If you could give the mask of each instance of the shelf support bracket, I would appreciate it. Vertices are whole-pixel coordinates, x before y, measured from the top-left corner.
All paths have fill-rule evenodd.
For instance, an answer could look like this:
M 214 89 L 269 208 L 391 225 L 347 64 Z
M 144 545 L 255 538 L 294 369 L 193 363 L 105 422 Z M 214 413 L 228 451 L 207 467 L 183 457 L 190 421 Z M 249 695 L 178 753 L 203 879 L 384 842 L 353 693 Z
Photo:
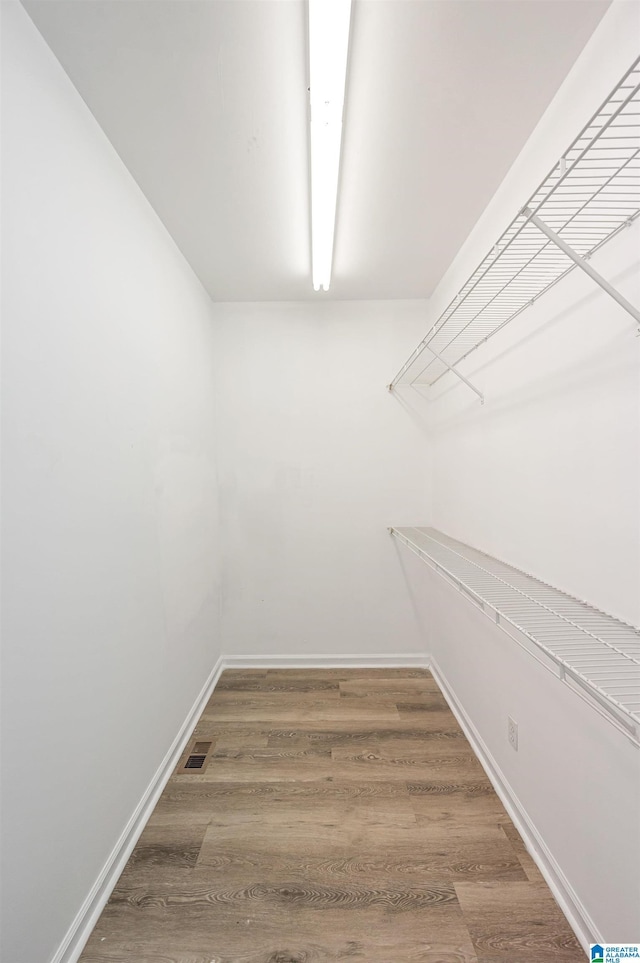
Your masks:
M 484 404 L 484 396 L 480 390 L 475 387 L 472 383 L 453 366 L 449 363 L 429 345 L 426 345 L 427 349 L 443 364 L 464 383 L 473 391 L 477 394 L 480 399 L 481 404 Z
M 552 230 L 529 208 L 525 207 L 522 212 L 528 219 L 577 265 L 631 315 L 640 327 L 640 311 L 632 304 L 582 257 L 575 252 L 561 237 Z

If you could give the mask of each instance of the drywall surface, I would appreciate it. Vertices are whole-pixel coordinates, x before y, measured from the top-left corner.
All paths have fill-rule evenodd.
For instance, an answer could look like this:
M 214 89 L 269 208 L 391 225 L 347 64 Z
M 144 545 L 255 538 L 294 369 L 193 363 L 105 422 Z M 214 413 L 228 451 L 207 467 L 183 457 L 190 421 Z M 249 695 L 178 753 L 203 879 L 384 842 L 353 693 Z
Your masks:
M 640 899 L 640 750 L 490 621 L 454 587 L 415 558 L 408 563 L 415 591 L 421 583 L 420 600 L 429 610 L 431 656 L 473 724 L 564 879 L 564 886 L 587 925 L 581 928 L 594 940 L 620 943 L 637 941 Z M 518 723 L 518 751 L 514 751 L 508 741 L 507 717 Z M 422 566 L 421 578 L 415 566 Z
M 221 426 L 219 457 L 220 498 L 225 565 L 222 596 L 224 655 L 316 656 L 333 657 L 425 653 L 425 641 L 414 614 L 387 526 L 430 518 L 428 436 L 419 398 L 406 403 L 384 387 L 402 360 L 403 345 L 417 337 L 424 323 L 424 302 L 328 302 L 315 304 L 218 304 L 223 365 L 218 377 Z
M 434 455 L 433 526 L 519 567 L 631 623 L 640 624 L 640 341 L 634 320 L 582 272 L 575 271 L 464 363 L 462 370 L 485 392 L 486 404 L 481 407 L 465 386 L 452 386 L 450 378 L 435 387 L 443 393 L 432 408 Z M 592 257 L 591 264 L 618 287 L 632 303 L 640 305 L 640 224 L 634 224 Z
M 450 373 L 429 391 L 434 446 L 433 524 L 449 534 L 510 562 L 634 624 L 640 623 L 640 347 L 636 321 L 578 268 L 459 366 L 462 373 L 482 390 L 487 401 L 482 408 L 473 393 Z M 434 321 L 638 55 L 640 6 L 615 0 L 427 307 L 430 322 Z M 640 225 L 634 224 L 593 255 L 590 263 L 633 303 L 640 307 Z M 414 389 L 398 388 L 407 397 Z
M 635 321 L 578 268 L 459 367 L 486 394 L 484 407 L 467 387 L 449 374 L 428 391 L 431 439 L 433 444 L 432 519 L 434 526 L 635 624 L 640 623 L 640 342 Z M 407 587 L 428 628 L 429 651 L 553 860 L 587 932 L 610 942 L 637 941 L 640 898 L 640 752 L 619 732 L 545 670 L 426 566 L 411 557 L 401 560 Z M 615 1 L 427 307 L 429 328 L 636 57 L 640 6 Z M 593 255 L 590 263 L 640 308 L 640 225 L 635 223 Z M 507 740 L 507 716 L 519 722 L 519 751 L 514 753 Z M 399 387 L 396 392 L 408 401 L 423 390 Z
M 207 296 L 20 5 L 4 1 L 3 8 L 3 730 L 3 960 L 7 963 L 45 963 L 52 959 L 212 669 L 217 657 L 218 573 L 212 314 Z

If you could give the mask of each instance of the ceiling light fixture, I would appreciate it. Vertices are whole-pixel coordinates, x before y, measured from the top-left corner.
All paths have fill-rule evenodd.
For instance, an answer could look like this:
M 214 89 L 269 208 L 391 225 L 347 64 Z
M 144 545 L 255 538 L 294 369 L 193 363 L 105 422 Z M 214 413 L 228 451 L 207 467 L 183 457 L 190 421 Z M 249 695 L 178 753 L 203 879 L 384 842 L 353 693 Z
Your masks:
M 310 59 L 311 159 L 312 274 L 314 290 L 328 290 L 331 276 L 341 145 L 342 125 L 350 26 L 351 0 L 309 0 L 309 55 Z

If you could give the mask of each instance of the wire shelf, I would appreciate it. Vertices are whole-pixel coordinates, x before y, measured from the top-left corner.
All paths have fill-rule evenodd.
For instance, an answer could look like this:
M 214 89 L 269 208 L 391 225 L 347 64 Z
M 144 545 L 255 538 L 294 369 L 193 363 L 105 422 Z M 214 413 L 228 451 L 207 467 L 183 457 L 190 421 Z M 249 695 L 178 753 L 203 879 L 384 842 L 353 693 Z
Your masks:
M 575 267 L 576 263 L 532 222 L 532 215 L 542 221 L 579 256 L 586 259 L 640 214 L 640 62 L 639 58 L 502 235 L 409 358 L 389 387 L 402 383 L 431 385 L 512 320 Z
M 602 711 L 638 745 L 640 745 L 640 630 L 621 621 L 493 557 L 455 540 L 432 528 L 391 528 L 391 533 L 476 602 L 488 616 L 513 637 L 524 636 L 534 647 L 533 651 L 543 655 L 542 662 L 575 690 Z

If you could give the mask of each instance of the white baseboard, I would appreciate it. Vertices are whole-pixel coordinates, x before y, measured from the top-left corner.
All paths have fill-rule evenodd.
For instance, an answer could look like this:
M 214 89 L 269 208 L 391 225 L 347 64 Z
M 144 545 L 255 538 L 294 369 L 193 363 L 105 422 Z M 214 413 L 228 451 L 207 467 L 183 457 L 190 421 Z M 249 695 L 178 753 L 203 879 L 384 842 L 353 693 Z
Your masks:
M 436 662 L 432 659 L 429 667 L 434 678 L 461 727 L 505 808 L 522 837 L 528 851 L 543 876 L 582 947 L 588 955 L 590 943 L 602 943 L 603 939 L 594 922 L 541 837 L 523 805 L 505 777 L 479 733 L 451 688 Z
M 224 659 L 224 668 L 274 668 L 346 668 L 350 667 L 359 668 L 389 668 L 393 667 L 412 668 L 429 668 L 429 660 L 427 656 L 418 654 L 400 654 L 392 656 L 374 655 L 355 655 L 333 656 L 306 655 L 302 656 L 241 656 Z
M 131 853 L 186 745 L 189 738 L 222 672 L 229 668 L 338 668 L 342 667 L 371 668 L 410 667 L 430 669 L 436 681 L 500 798 L 583 948 L 587 951 L 590 942 L 603 942 L 596 926 L 537 831 L 533 823 L 492 756 L 485 743 L 447 682 L 435 661 L 424 655 L 402 654 L 393 656 L 243 656 L 219 659 L 189 712 L 180 730 L 121 835 L 106 863 L 50 963 L 76 963 Z
M 184 722 L 113 849 L 101 872 L 52 959 L 51 963 L 76 963 L 125 865 L 185 747 L 224 667 L 223 661 L 220 657 L 196 699 Z
M 262 657 L 246 656 L 231 658 L 219 658 L 210 675 L 194 703 L 177 735 L 118 840 L 100 874 L 50 963 L 76 963 L 134 848 L 172 772 L 177 764 L 191 734 L 222 672 L 228 668 L 250 668 L 411 667 L 428 668 L 428 660 L 423 656 L 412 654 L 402 654 L 395 656 L 305 656 L 301 657 L 287 656 Z

